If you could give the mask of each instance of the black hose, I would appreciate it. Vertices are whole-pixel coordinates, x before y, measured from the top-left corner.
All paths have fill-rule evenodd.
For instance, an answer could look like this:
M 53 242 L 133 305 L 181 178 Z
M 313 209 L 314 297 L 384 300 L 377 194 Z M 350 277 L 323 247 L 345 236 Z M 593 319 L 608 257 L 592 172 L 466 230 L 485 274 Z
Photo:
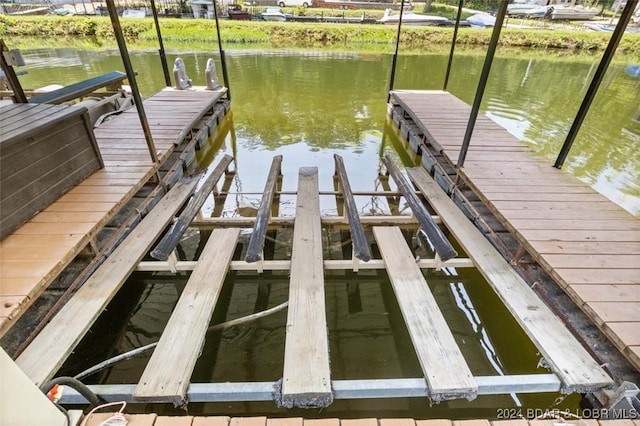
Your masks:
M 92 406 L 100 405 L 104 402 L 92 391 L 84 384 L 80 381 L 72 377 L 66 376 L 62 376 L 53 379 L 47 382 L 40 387 L 41 391 L 46 394 L 56 385 L 63 385 L 68 386 L 72 388 L 82 395 L 86 399 L 87 399 Z

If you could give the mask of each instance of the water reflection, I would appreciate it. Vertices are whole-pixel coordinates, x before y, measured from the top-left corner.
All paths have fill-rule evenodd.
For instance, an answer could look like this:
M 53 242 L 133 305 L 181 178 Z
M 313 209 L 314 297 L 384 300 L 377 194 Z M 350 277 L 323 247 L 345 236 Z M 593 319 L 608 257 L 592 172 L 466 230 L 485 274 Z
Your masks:
M 370 135 L 383 130 L 386 113 L 386 89 L 391 56 L 384 54 L 287 51 L 250 51 L 227 52 L 238 146 L 247 154 L 264 156 L 289 146 L 291 158 L 309 159 L 330 158 L 333 150 L 361 151 L 364 144 L 370 143 Z M 487 87 L 482 110 L 545 157 L 552 164 L 569 129 L 600 57 L 558 58 L 533 52 L 529 55 L 496 58 Z M 625 63 L 611 65 L 572 149 L 566 167 L 569 171 L 636 215 L 640 213 L 640 152 L 637 148 L 640 130 L 637 119 L 640 103 L 640 80 L 624 74 Z M 25 51 L 29 74 L 21 77 L 24 86 L 30 88 L 52 84 L 64 84 L 123 67 L 116 51 L 87 52 L 70 49 Z M 446 55 L 425 53 L 420 55 L 404 55 L 399 58 L 395 88 L 440 89 L 446 65 Z M 484 57 L 467 53 L 460 49 L 454 61 L 448 90 L 471 105 Z M 133 52 L 132 59 L 143 95 L 150 95 L 164 85 L 156 52 Z M 212 52 L 181 53 L 190 75 L 196 84 L 203 84 L 206 59 L 216 55 Z M 173 61 L 178 53 L 169 51 L 168 60 Z

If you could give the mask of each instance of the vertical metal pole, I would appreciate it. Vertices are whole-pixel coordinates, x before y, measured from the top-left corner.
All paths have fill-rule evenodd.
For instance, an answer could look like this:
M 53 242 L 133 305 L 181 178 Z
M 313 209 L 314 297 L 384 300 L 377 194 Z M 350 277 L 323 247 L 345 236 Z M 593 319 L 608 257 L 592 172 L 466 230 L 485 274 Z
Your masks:
M 224 85 L 227 89 L 226 95 L 228 100 L 231 100 L 231 95 L 227 70 L 225 53 L 222 46 L 219 25 L 218 14 L 217 9 L 216 0 L 213 0 L 213 5 L 217 36 L 222 68 Z
M 388 90 L 387 103 L 390 101 L 391 95 L 391 91 L 393 90 L 395 77 L 395 72 L 399 47 L 401 31 L 402 21 L 405 4 L 405 0 L 401 0 L 401 4 L 398 25 L 397 30 L 395 50 L 392 60 Z
M 106 3 L 120 52 L 130 85 L 142 127 L 151 157 L 154 163 L 158 162 L 157 154 L 145 112 L 132 65 L 127 51 L 126 44 L 119 21 L 114 0 L 106 0 Z
M 458 8 L 454 30 L 450 53 L 448 60 L 443 87 L 443 90 L 446 91 L 448 86 L 448 83 L 454 55 L 456 40 L 457 42 L 457 36 L 459 28 L 463 6 L 463 0 L 459 0 Z
M 629 0 L 626 4 L 611 38 L 584 98 L 572 125 L 555 162 L 553 167 L 560 169 L 565 161 L 568 154 L 587 113 L 596 94 L 617 47 L 621 39 L 638 2 L 638 0 Z
M 508 1 L 501 1 L 496 18 L 496 22 L 493 31 L 483 68 L 478 85 L 474 101 L 461 148 L 457 164 L 458 169 L 463 167 L 466 156 L 481 103 L 497 46 L 501 30 L 507 9 Z
M 162 37 L 158 19 L 157 8 L 156 10 L 155 0 L 151 0 L 150 2 L 155 25 L 156 29 L 157 36 L 159 44 L 159 53 L 164 74 L 166 86 L 171 87 L 171 81 L 165 52 Z

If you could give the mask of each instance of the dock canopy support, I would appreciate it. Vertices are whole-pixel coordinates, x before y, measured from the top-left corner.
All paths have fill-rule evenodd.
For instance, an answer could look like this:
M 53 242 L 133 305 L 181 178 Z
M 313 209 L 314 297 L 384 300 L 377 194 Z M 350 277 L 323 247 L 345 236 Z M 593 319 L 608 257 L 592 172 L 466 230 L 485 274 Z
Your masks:
M 452 38 L 452 42 L 450 50 L 450 54 L 448 60 L 443 86 L 443 90 L 445 91 L 447 90 L 450 73 L 452 66 L 453 59 L 455 50 L 455 45 L 457 40 L 457 36 L 459 28 L 463 6 L 463 0 L 459 0 L 458 8 L 457 13 L 453 36 Z
M 28 102 L 25 94 L 13 67 L 8 57 L 11 57 L 11 52 L 6 45 L 3 39 L 0 39 L 0 65 L 13 92 L 13 98 L 16 103 L 26 103 Z
M 157 9 L 155 4 L 155 0 L 150 1 L 155 26 L 159 44 L 159 53 L 163 70 L 165 81 L 166 87 L 171 87 L 171 82 L 169 70 L 168 66 L 162 37 L 158 19 Z
M 555 162 L 554 167 L 560 169 L 565 161 L 567 156 L 593 101 L 608 67 L 633 13 L 637 5 L 638 0 L 628 0 L 626 4 L 599 65 L 596 71 L 572 125 Z
M 442 261 L 446 261 L 457 256 L 457 253 L 449 241 L 432 219 L 410 185 L 402 175 L 400 171 L 389 156 L 386 154 L 383 160 L 388 172 L 390 173 L 408 203 L 421 226 L 431 241 L 434 247 L 436 252 L 440 257 Z
M 123 62 L 131 88 L 136 107 L 152 161 L 157 164 L 159 160 L 149 125 L 144 108 L 142 100 L 137 83 L 135 70 L 134 72 L 128 53 L 125 41 L 114 0 L 107 0 L 106 3 L 115 35 Z
M 389 102 L 392 91 L 394 87 L 395 73 L 399 48 L 400 38 L 402 23 L 403 15 L 405 4 L 405 0 L 401 0 L 401 4 L 400 8 L 396 39 L 395 49 L 394 53 L 392 57 L 392 61 L 389 82 L 388 94 L 387 98 L 387 102 Z
M 213 5 L 214 16 L 216 25 L 216 31 L 221 62 L 223 77 L 224 84 L 227 89 L 226 95 L 228 100 L 231 100 L 231 94 L 227 69 L 225 52 L 222 46 L 219 24 L 217 4 L 214 0 Z
M 245 258 L 246 262 L 251 263 L 263 260 L 263 252 L 269 218 L 278 180 L 281 172 L 282 155 L 278 155 L 273 158 L 270 170 L 259 207 Z
M 457 168 L 463 167 L 474 128 L 481 104 L 490 72 L 493 60 L 498 43 L 504 19 L 506 15 L 508 3 L 507 1 L 501 1 L 499 6 L 495 24 L 483 67 L 468 122 L 457 163 Z

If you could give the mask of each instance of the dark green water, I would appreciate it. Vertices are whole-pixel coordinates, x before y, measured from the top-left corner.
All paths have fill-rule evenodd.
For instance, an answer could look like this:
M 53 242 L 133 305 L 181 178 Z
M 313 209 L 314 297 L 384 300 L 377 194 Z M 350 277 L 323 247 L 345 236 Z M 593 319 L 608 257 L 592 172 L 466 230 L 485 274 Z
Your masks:
M 273 155 L 283 154 L 283 190 L 296 190 L 299 166 L 318 166 L 321 190 L 333 190 L 333 153 L 343 155 L 354 191 L 384 189 L 386 183 L 378 178 L 381 154 L 387 152 L 408 166 L 412 161 L 394 131 L 386 125 L 386 93 L 390 56 L 380 54 L 240 51 L 227 53 L 233 113 L 211 144 L 222 148 L 201 156 L 202 167 L 222 152 L 234 153 L 237 174 L 224 205 L 207 202 L 204 214 L 244 215 L 257 205 Z M 385 272 L 366 272 L 356 275 L 349 273 L 327 273 L 326 299 L 333 379 L 417 377 L 421 374 Z M 548 157 L 550 167 L 576 112 L 599 58 L 563 61 L 534 54 L 529 58 L 496 59 L 482 110 Z M 547 373 L 537 367 L 539 354 L 477 272 L 466 269 L 426 273 L 427 279 L 474 374 L 479 375 Z M 637 121 L 640 81 L 626 77 L 618 64 L 609 73 L 568 161 L 572 172 L 634 213 L 640 212 L 639 154 L 640 126 Z M 188 275 L 135 274 L 63 370 L 72 375 L 108 357 L 158 340 Z M 282 376 L 286 316 L 285 312 L 208 337 L 191 381 L 195 382 L 274 381 Z M 294 413 L 306 416 L 401 416 L 463 418 L 496 416 L 498 409 L 507 407 L 576 409 L 579 397 L 572 397 L 555 406 L 556 394 L 481 397 L 473 402 L 447 402 L 432 407 L 424 400 L 336 401 L 328 410 Z M 24 52 L 30 74 L 21 78 L 25 88 L 74 81 L 122 67 L 118 53 L 59 50 Z M 287 273 L 232 273 L 227 280 L 213 323 L 235 318 L 285 302 L 288 292 Z M 399 58 L 396 88 L 438 89 L 442 85 L 446 56 L 424 54 Z M 483 57 L 463 54 L 455 60 L 449 91 L 471 104 Z M 148 96 L 164 86 L 159 60 L 155 53 L 141 52 L 131 55 L 142 92 Z M 190 404 L 189 414 L 285 413 L 270 403 Z M 136 383 L 149 357 L 145 356 L 125 362 L 90 379 L 96 383 Z M 371 197 L 357 198 L 362 213 L 409 214 L 406 206 Z M 195 84 L 203 85 L 207 54 L 200 52 L 181 55 Z M 340 232 L 323 232 L 326 259 L 343 259 Z M 276 259 L 289 257 L 290 229 L 276 234 L 271 256 Z M 193 259 L 201 243 L 201 234 L 189 230 L 181 245 L 183 259 Z M 294 215 L 295 198 L 281 197 L 280 215 Z M 332 196 L 321 197 L 322 214 L 336 214 L 336 204 Z M 139 409 L 170 412 L 171 408 L 153 406 Z M 424 247 L 415 249 L 423 258 L 431 255 Z M 242 241 L 246 244 L 249 232 L 243 232 Z M 406 233 L 407 241 L 414 242 L 412 234 Z
M 288 51 L 227 51 L 233 103 L 234 124 L 240 154 L 247 152 L 269 155 L 276 150 L 288 150 L 286 166 L 295 171 L 301 163 L 292 164 L 292 158 L 331 158 L 333 150 L 344 150 L 355 155 L 367 156 L 369 145 L 380 145 L 386 114 L 385 100 L 391 56 L 382 54 Z M 559 58 L 550 53 L 533 51 L 511 57 L 500 57 L 495 60 L 483 103 L 483 111 L 541 154 L 552 164 L 573 121 L 600 57 Z M 623 62 L 613 64 L 608 72 L 572 149 L 565 167 L 578 177 L 635 215 L 640 214 L 640 79 L 626 76 Z M 20 78 L 26 88 L 56 83 L 63 84 L 115 69 L 124 69 L 116 51 L 79 51 L 71 49 L 25 52 L 29 74 Z M 447 58 L 444 54 L 425 54 L 399 57 L 395 88 L 441 89 Z M 454 61 L 449 91 L 471 105 L 484 56 L 460 52 Z M 131 55 L 143 95 L 150 95 L 164 86 L 158 55 L 151 52 L 138 52 Z M 181 54 L 195 83 L 203 84 L 206 59 L 215 53 L 202 52 Z M 170 64 L 177 55 L 169 53 Z

